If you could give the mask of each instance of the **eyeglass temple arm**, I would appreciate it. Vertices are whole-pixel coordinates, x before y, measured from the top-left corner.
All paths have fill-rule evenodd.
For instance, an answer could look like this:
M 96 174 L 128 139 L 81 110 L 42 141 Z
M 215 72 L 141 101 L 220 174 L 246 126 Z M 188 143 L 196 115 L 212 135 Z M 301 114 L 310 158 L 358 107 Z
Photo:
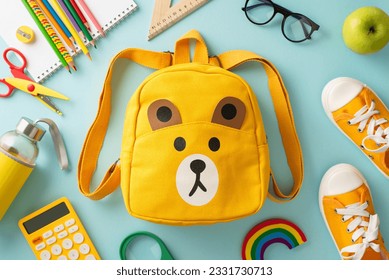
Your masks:
M 305 34 L 309 39 L 311 38 L 309 35 L 308 31 L 305 26 L 304 26 L 302 21 L 304 21 L 313 27 L 313 30 L 318 30 L 320 26 L 305 16 L 298 18 L 303 20 L 299 22 L 301 23 Z M 272 3 L 276 9 L 280 11 L 282 14 L 287 15 L 294 15 L 297 14 L 277 4 L 273 3 Z M 258 0 L 260 1 L 262 0 Z
M 299 21 L 301 25 L 304 32 L 305 36 L 307 39 L 311 39 L 311 37 L 306 27 L 305 26 L 304 21 L 303 23 L 304 18 L 303 20 L 300 19 Z
M 318 30 L 320 26 L 316 24 L 316 23 L 309 19 L 305 17 L 301 17 L 300 16 L 299 21 L 301 25 L 305 35 L 307 39 L 311 39 L 310 33 L 308 31 L 304 23 L 305 22 L 312 26 L 312 31 Z

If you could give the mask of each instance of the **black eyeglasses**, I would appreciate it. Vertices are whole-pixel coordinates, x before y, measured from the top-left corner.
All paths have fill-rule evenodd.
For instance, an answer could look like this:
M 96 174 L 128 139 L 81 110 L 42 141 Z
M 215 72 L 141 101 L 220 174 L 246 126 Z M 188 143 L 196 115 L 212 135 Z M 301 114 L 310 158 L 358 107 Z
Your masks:
M 281 25 L 282 32 L 285 38 L 292 42 L 298 43 L 310 39 L 313 32 L 319 29 L 320 26 L 307 17 L 301 14 L 292 12 L 289 10 L 269 0 L 247 0 L 244 8 L 241 9 L 245 12 L 245 14 L 249 21 L 255 24 L 260 25 L 264 25 L 270 22 L 278 12 L 283 15 L 282 27 Z

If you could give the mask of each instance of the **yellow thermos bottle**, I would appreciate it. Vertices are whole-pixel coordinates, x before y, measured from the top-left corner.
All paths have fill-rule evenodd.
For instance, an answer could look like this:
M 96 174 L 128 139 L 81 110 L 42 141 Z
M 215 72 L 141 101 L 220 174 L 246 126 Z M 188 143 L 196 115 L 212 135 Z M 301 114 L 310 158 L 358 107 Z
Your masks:
M 0 137 L 0 221 L 8 209 L 33 170 L 39 153 L 37 143 L 41 140 L 45 133 L 44 128 L 37 124 L 43 122 L 49 124 L 51 134 L 56 147 L 57 154 L 62 169 L 67 168 L 67 157 L 63 142 L 55 123 L 48 119 L 41 119 L 34 122 L 27 118 L 21 118 L 15 129 L 6 133 Z

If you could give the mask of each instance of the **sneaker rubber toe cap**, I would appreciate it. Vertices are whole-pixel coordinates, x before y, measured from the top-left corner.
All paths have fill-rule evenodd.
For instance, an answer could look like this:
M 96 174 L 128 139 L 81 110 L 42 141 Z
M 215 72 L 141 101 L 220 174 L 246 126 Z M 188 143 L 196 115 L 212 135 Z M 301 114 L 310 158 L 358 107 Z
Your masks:
M 355 79 L 350 78 L 346 77 L 340 77 L 332 80 L 326 84 L 323 90 L 322 95 L 322 101 L 325 111 L 329 114 L 341 108 L 347 104 L 357 96 L 361 91 L 364 88 L 365 84 Z
M 366 182 L 360 173 L 356 168 L 349 164 L 341 163 L 343 164 L 338 164 L 330 168 L 324 175 L 321 182 L 320 186 L 319 195 L 320 197 L 338 195 L 350 192 L 356 189 Z

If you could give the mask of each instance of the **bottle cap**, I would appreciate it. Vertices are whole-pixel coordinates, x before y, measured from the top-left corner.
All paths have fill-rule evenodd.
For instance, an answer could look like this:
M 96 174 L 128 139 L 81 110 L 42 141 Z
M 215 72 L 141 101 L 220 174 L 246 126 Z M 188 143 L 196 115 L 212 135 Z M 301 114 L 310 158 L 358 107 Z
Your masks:
M 44 135 L 45 131 L 40 125 L 36 124 L 31 120 L 27 118 L 23 117 L 19 122 L 16 127 L 16 131 L 22 134 L 23 134 L 29 138 L 36 141 L 40 141 Z

